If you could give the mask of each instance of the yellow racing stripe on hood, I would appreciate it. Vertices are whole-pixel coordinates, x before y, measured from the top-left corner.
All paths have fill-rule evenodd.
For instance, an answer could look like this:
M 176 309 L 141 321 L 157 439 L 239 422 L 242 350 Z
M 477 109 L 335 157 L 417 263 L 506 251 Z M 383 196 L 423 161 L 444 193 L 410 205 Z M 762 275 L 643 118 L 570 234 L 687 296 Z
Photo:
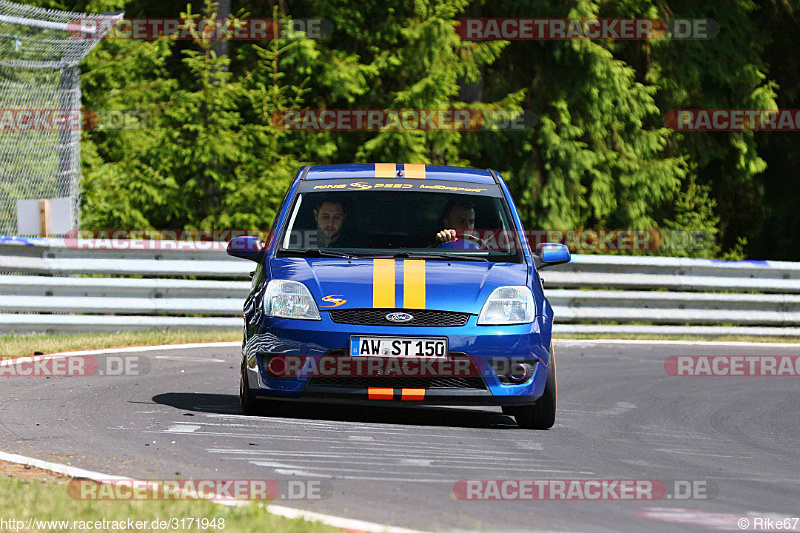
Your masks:
M 405 260 L 403 263 L 403 307 L 413 309 L 426 309 L 426 273 L 424 260 Z
M 373 308 L 395 308 L 395 259 L 373 259 Z

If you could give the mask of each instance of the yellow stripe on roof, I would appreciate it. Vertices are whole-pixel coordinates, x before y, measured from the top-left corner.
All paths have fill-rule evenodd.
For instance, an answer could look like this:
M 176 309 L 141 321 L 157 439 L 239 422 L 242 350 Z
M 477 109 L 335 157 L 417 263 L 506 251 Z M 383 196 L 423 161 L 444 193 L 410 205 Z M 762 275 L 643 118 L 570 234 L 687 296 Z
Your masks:
M 375 163 L 375 178 L 391 178 L 396 177 L 397 171 L 397 165 L 393 163 Z
M 404 164 L 404 177 L 412 179 L 426 179 L 426 164 Z

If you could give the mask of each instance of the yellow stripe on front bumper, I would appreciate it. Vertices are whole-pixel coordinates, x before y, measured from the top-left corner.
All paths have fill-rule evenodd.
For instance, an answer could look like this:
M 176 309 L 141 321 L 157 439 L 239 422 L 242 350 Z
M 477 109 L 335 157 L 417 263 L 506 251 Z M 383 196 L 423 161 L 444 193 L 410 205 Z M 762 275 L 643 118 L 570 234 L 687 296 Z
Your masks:
M 404 164 L 404 177 L 412 179 L 426 179 L 426 164 Z
M 393 163 L 375 163 L 375 178 L 392 178 L 396 177 L 397 171 L 397 165 Z
M 384 388 L 368 387 L 368 398 L 371 400 L 392 400 L 394 395 L 394 389 L 390 388 Z
M 395 259 L 373 259 L 373 308 L 395 308 Z
M 424 400 L 425 396 L 425 389 L 413 389 L 403 388 L 401 391 L 401 401 L 419 401 Z
M 424 260 L 407 260 L 403 262 L 403 268 L 404 296 L 403 307 L 413 309 L 426 309 L 426 273 Z

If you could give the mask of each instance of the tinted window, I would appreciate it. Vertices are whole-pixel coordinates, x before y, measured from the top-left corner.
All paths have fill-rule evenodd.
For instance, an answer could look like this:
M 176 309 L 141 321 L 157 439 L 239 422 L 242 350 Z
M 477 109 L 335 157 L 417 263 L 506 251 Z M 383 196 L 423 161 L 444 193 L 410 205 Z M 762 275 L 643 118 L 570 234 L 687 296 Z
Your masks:
M 344 188 L 337 182 L 310 181 L 304 184 L 296 198 L 279 246 L 291 250 L 321 249 L 344 250 L 363 255 L 392 255 L 400 252 L 460 254 L 486 258 L 491 261 L 521 261 L 520 246 L 515 237 L 508 207 L 498 187 L 493 185 L 450 182 L 442 187 L 434 183 L 412 183 L 408 180 L 398 180 L 393 183 L 379 183 L 380 188 L 369 182 L 346 183 Z M 437 233 L 445 229 L 455 229 L 455 240 L 445 243 L 437 241 Z M 358 188 L 367 183 L 370 188 Z

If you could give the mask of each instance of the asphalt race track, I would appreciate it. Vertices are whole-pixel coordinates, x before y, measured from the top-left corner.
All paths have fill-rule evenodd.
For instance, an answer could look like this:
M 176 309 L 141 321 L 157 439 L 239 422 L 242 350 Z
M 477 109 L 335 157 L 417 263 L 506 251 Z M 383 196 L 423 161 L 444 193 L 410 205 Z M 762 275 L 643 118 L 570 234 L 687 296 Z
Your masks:
M 736 522 L 745 516 L 754 530 L 754 519 L 800 517 L 800 377 L 674 377 L 666 373 L 663 362 L 671 355 L 799 355 L 800 346 L 752 346 L 564 341 L 556 343 L 559 388 L 557 424 L 549 431 L 523 431 L 499 409 L 296 405 L 283 407 L 272 417 L 242 416 L 237 397 L 239 352 L 237 347 L 142 352 L 150 367 L 146 375 L 67 377 L 0 377 L 0 450 L 95 471 L 141 479 L 203 478 L 324 480 L 332 492 L 322 499 L 279 502 L 284 505 L 340 516 L 428 531 L 467 530 L 621 531 L 740 530 Z M 670 495 L 656 501 L 463 501 L 453 497 L 454 482 L 469 479 L 544 479 L 661 480 Z M 676 483 L 706 488 L 684 500 L 670 490 Z

